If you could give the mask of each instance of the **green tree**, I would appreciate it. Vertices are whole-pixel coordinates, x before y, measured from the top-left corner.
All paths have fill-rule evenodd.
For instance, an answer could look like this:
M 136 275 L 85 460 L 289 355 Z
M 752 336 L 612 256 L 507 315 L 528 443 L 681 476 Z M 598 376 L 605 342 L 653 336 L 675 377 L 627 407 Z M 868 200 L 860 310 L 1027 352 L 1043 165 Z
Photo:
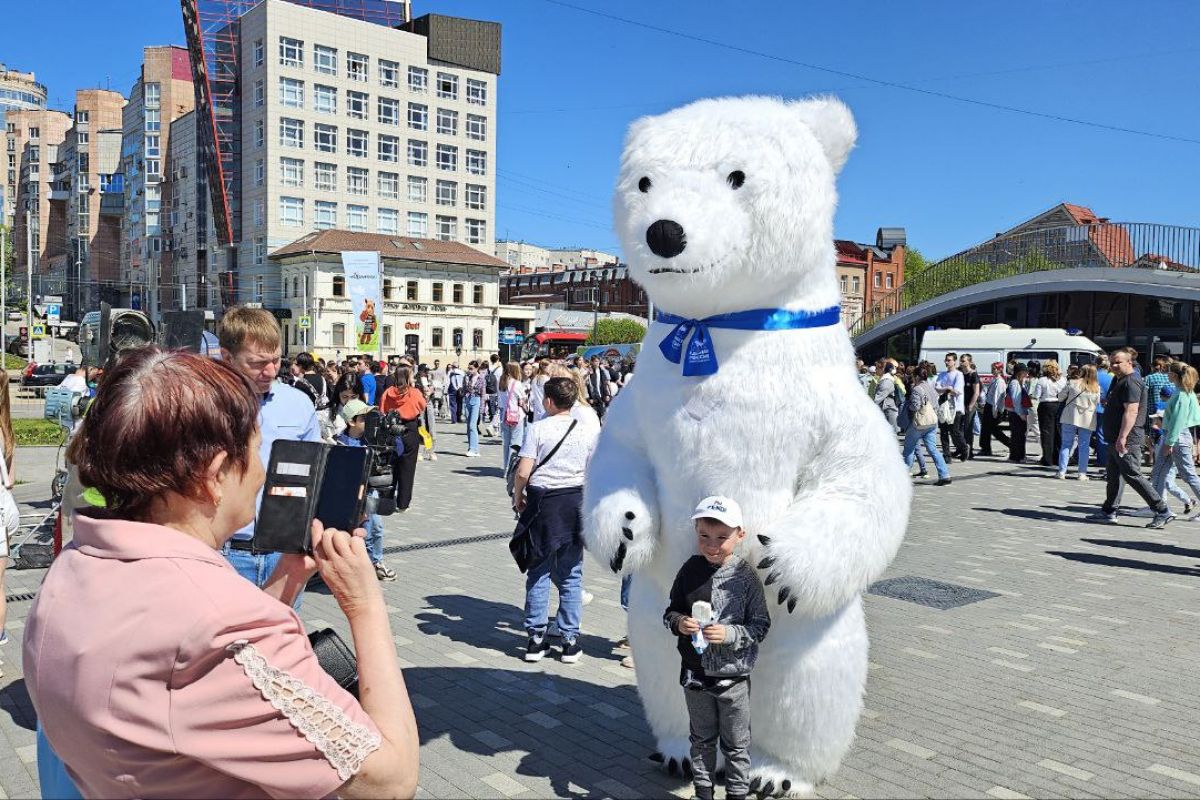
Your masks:
M 906 247 L 904 255 L 904 261 L 905 281 L 920 274 L 931 264 L 916 247 Z
M 593 334 L 586 341 L 586 345 L 619 344 L 629 344 L 642 342 L 646 333 L 646 328 L 640 323 L 630 319 L 614 318 L 610 319 L 600 319 Z

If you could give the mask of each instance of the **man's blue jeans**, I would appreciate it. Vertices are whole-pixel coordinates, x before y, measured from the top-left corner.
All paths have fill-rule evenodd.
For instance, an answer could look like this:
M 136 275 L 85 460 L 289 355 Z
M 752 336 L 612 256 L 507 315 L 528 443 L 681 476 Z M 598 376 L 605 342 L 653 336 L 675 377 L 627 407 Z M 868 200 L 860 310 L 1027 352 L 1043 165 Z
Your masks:
M 365 538 L 365 544 L 372 564 L 378 564 L 382 562 L 383 556 L 383 523 L 380 514 L 370 514 L 366 519 L 364 524 Z
M 477 395 L 471 395 L 466 399 L 465 408 L 467 426 L 468 442 L 468 451 L 474 453 L 479 453 L 479 434 L 477 429 L 480 413 L 480 397 Z
M 221 553 L 240 575 L 253 583 L 261 589 L 273 573 L 281 557 L 281 553 L 254 553 L 250 551 L 234 550 L 226 543 L 222 548 Z M 300 592 L 297 596 L 292 606 L 299 613 L 304 592 Z
M 1094 433 L 1093 442 L 1096 455 L 1097 467 L 1104 468 L 1107 462 L 1107 457 L 1108 443 L 1103 432 L 1103 411 L 1098 411 L 1096 417 L 1096 428 Z
M 565 643 L 575 642 L 580 630 L 582 603 L 583 548 L 581 543 L 573 542 L 562 546 L 539 563 L 529 568 L 526 581 L 525 628 L 529 635 L 536 638 L 544 637 L 548 626 L 549 590 L 551 581 L 556 586 L 559 596 L 559 607 L 556 619 L 557 626 Z

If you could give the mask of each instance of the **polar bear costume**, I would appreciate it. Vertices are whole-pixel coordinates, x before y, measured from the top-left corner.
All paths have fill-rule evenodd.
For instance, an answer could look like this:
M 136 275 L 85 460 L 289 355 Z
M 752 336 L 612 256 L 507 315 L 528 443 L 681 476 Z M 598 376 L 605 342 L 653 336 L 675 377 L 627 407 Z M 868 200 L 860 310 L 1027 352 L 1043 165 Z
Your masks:
M 848 331 L 828 314 L 839 305 L 832 226 L 836 202 L 835 179 L 856 139 L 855 123 L 844 104 L 828 97 L 794 102 L 752 97 L 701 101 L 633 124 L 626 141 L 615 199 L 616 224 L 633 275 L 672 322 L 653 321 L 638 360 L 637 377 L 611 407 L 589 468 L 583 509 L 587 549 L 612 571 L 632 574 L 628 628 L 641 700 L 663 758 L 675 771 L 689 757 L 688 722 L 674 637 L 661 622 L 675 572 L 698 549 L 690 514 L 705 495 L 727 495 L 741 503 L 748 533 L 740 551 L 763 579 L 774 619 L 752 675 L 752 775 L 755 791 L 771 795 L 804 793 L 834 771 L 852 743 L 866 685 L 868 642 L 860 594 L 883 572 L 902 542 L 912 491 L 892 430 L 858 383 Z M 760 309 L 818 320 L 817 326 L 747 331 L 707 324 L 707 332 L 678 322 Z M 674 336 L 687 354 L 670 359 L 659 343 Z

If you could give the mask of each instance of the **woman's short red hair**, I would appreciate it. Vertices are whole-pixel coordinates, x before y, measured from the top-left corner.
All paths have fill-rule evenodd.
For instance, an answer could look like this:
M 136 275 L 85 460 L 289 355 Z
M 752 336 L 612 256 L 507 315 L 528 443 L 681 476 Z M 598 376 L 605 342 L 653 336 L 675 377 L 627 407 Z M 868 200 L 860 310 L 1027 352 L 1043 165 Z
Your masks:
M 95 399 L 69 449 L 68 457 L 78 468 L 81 485 L 96 489 L 104 496 L 108 515 L 127 519 L 142 520 L 153 503 L 170 492 L 199 502 L 210 499 L 203 480 L 205 468 L 218 453 L 227 453 L 227 467 L 245 471 L 250 457 L 259 457 L 249 449 L 258 424 L 259 402 L 252 387 L 240 373 L 222 362 L 182 351 L 163 351 L 151 346 L 126 355 L 104 376 Z

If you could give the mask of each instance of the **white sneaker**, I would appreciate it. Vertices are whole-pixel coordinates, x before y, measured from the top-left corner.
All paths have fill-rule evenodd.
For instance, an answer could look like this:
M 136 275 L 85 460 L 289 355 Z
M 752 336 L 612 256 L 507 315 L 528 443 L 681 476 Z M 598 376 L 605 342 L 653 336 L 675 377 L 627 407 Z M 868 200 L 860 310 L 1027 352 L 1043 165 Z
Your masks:
M 1077 479 L 1080 481 L 1087 481 L 1089 480 L 1089 476 L 1085 473 L 1079 473 Z
M 1056 478 L 1060 480 L 1065 480 L 1067 476 L 1065 472 L 1058 472 L 1060 473 L 1056 473 Z
M 593 593 L 586 590 L 582 590 L 581 597 L 581 605 L 585 606 L 589 604 L 593 601 L 594 597 Z
M 482 455 L 478 452 L 472 451 L 467 451 L 465 454 L 466 457 L 471 458 L 479 457 Z

